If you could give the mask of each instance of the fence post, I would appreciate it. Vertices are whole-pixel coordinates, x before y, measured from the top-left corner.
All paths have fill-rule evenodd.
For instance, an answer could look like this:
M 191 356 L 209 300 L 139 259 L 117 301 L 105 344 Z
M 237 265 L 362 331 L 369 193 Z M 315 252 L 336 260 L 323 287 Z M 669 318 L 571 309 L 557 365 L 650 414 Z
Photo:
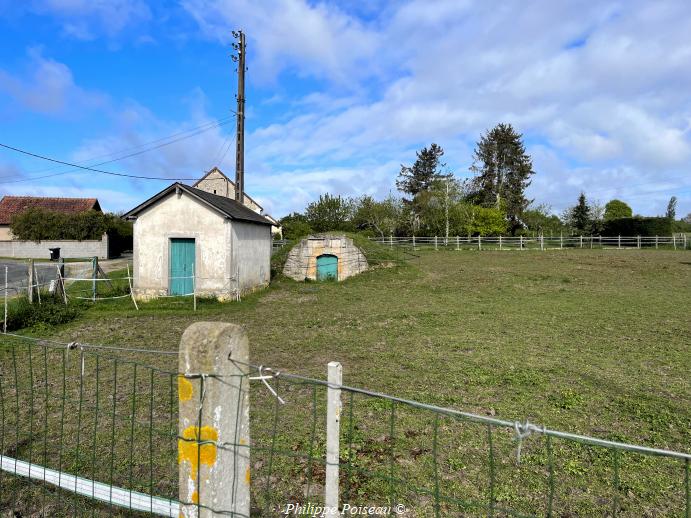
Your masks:
M 193 310 L 196 311 L 197 309 L 196 286 L 196 273 L 194 265 L 194 263 L 192 263 L 192 274 L 193 304 Z
M 326 458 L 325 499 L 325 507 L 332 509 L 337 510 L 339 503 L 339 488 L 340 420 L 342 407 L 340 386 L 342 385 L 342 365 L 338 362 L 329 362 L 328 367 L 327 413 L 327 435 Z
M 499 249 L 502 250 L 502 237 L 500 233 L 499 238 Z
M 481 242 L 481 235 L 478 235 L 478 250 L 482 251 Z
M 563 232 L 561 232 L 560 235 L 560 249 L 563 249 Z
M 658 249 L 659 243 L 659 238 L 656 234 L 655 239 L 655 248 Z
M 456 250 L 460 250 L 460 239 L 458 235 L 456 237 Z
M 520 237 L 519 244 L 520 242 L 520 250 L 523 250 L 523 237 L 522 235 L 518 237 Z
M 618 249 L 621 249 L 621 235 L 618 235 Z
M 393 238 L 392 234 L 390 234 L 389 245 L 390 243 L 390 247 L 392 250 L 393 246 Z
M 30 303 L 33 303 L 33 299 L 34 291 L 33 289 L 35 280 L 34 279 L 34 270 L 33 259 L 29 259 L 28 264 L 28 299 Z
M 583 237 L 584 236 L 580 235 L 580 247 L 582 250 L 583 246 Z
M 641 237 L 639 234 L 637 237 L 637 248 L 640 249 L 641 249 Z
M 92 298 L 94 302 L 96 301 L 97 287 L 97 280 L 96 282 L 98 271 L 98 257 L 94 256 L 92 259 L 92 266 L 93 270 L 92 275 Z
M 675 234 L 672 234 L 673 244 L 674 250 L 678 249 L 677 248 L 676 243 L 676 238 Z
M 8 305 L 8 266 L 5 266 L 5 281 L 4 304 L 4 316 L 3 333 L 7 333 L 7 327 Z
M 435 250 L 438 250 L 437 241 L 437 237 L 435 234 L 434 241 Z
M 238 325 L 219 322 L 197 322 L 186 329 L 180 341 L 178 388 L 179 410 L 178 449 L 180 517 L 209 518 L 216 515 L 213 510 L 222 510 L 233 516 L 250 516 L 249 383 L 249 347 L 246 332 Z M 219 448 L 217 444 L 226 444 L 235 446 Z M 219 382 L 219 377 L 232 381 Z
M 416 251 L 415 239 L 415 235 L 413 235 L 412 238 L 413 247 L 413 251 Z
M 540 237 L 540 243 L 541 251 L 544 251 L 544 234 L 541 234 Z

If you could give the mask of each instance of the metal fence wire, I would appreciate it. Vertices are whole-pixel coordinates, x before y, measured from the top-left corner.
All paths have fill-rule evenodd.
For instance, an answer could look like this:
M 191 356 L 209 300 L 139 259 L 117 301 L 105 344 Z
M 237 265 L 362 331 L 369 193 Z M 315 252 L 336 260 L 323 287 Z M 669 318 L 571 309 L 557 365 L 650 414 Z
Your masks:
M 145 514 L 179 516 L 178 479 L 179 463 L 188 462 L 198 473 L 207 455 L 250 453 L 252 516 L 312 515 L 325 505 L 327 382 L 247 364 L 241 376 L 229 377 L 200 374 L 183 377 L 177 372 L 177 352 L 48 341 L 0 334 L 0 508 L 17 516 L 134 516 Z M 691 516 L 690 474 L 691 455 L 562 432 L 524 421 L 516 422 L 449 409 L 341 385 L 342 405 L 339 455 L 341 504 L 351 510 L 376 508 L 405 516 Z M 204 433 L 206 423 L 201 420 L 204 397 L 213 387 L 236 399 L 250 385 L 250 445 L 236 439 L 223 441 Z M 199 397 L 199 421 L 192 434 L 178 431 L 178 396 L 190 386 Z M 216 515 L 241 516 L 228 509 L 212 509 Z M 198 501 L 182 502 L 203 510 Z

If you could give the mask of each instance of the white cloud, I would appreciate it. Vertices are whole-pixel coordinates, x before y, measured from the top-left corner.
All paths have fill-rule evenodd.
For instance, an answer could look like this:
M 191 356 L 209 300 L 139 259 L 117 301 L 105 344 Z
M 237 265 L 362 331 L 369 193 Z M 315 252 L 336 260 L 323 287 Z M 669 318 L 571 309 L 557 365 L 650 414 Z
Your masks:
M 53 15 L 61 21 L 63 30 L 66 35 L 82 40 L 92 40 L 102 34 L 112 37 L 121 32 L 127 27 L 149 20 L 152 16 L 151 10 L 143 0 L 40 0 L 32 3 L 31 7 L 36 13 Z
M 304 0 L 278 0 L 274 2 L 259 2 L 252 0 L 182 0 L 182 5 L 198 23 L 203 34 L 225 44 L 231 40 L 231 30 L 244 29 L 248 35 L 248 44 L 253 57 L 253 73 L 265 80 L 274 80 L 282 71 L 289 70 L 301 75 L 335 80 L 345 84 L 368 67 L 368 76 L 373 72 L 374 60 L 379 44 L 378 33 L 359 20 L 343 12 L 337 5 L 320 2 L 312 4 Z
M 232 26 L 246 26 L 251 38 L 251 70 L 258 66 L 268 76 L 286 71 L 317 79 L 314 91 L 304 99 L 329 99 L 330 103 L 304 103 L 299 113 L 282 122 L 260 127 L 247 138 L 248 160 L 258 172 L 284 169 L 340 171 L 344 164 L 355 178 L 357 169 L 401 161 L 405 150 L 436 141 L 461 154 L 446 154 L 456 172 L 471 164 L 469 142 L 475 142 L 481 132 L 501 121 L 512 122 L 531 141 L 555 156 L 552 162 L 536 157 L 537 176 L 531 191 L 537 199 L 560 207 L 572 202 L 580 190 L 639 197 L 640 212 L 659 213 L 674 190 L 679 190 L 680 210 L 691 210 L 690 179 L 683 173 L 691 156 L 691 100 L 687 93 L 691 78 L 691 13 L 683 0 L 615 2 L 531 2 L 499 4 L 454 1 L 429 3 L 419 0 L 382 6 L 378 17 L 370 11 L 366 22 L 359 19 L 351 4 L 300 1 L 256 2 L 248 11 L 240 0 L 187 0 L 184 4 L 204 31 L 225 42 Z M 302 16 L 308 20 L 300 36 L 282 29 L 299 25 Z M 295 176 L 296 193 L 309 179 Z M 392 166 L 387 172 L 390 186 L 398 169 Z M 352 88 L 342 89 L 344 75 Z M 297 196 L 291 208 L 301 208 Z
M 70 68 L 64 64 L 44 56 L 41 48 L 33 48 L 28 50 L 28 60 L 24 76 L 13 75 L 0 68 L 0 90 L 20 104 L 33 111 L 48 114 L 56 114 L 63 113 L 67 110 L 76 111 L 87 108 L 102 106 L 106 101 L 106 97 L 102 94 L 85 90 L 76 85 Z

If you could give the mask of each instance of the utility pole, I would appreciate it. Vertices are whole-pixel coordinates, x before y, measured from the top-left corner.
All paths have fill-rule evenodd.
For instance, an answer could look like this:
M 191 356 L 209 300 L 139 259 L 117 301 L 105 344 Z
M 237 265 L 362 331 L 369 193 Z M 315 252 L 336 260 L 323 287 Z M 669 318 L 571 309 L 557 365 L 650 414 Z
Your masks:
M 238 41 L 232 44 L 233 48 L 237 51 L 237 55 L 232 56 L 233 61 L 237 63 L 238 67 L 237 109 L 236 144 L 236 164 L 235 187 L 235 200 L 244 204 L 244 192 L 245 188 L 244 179 L 244 123 L 245 117 L 244 113 L 245 97 L 245 73 L 246 69 L 245 60 L 245 53 L 246 49 L 245 38 L 245 34 L 241 31 L 233 31 L 232 34 Z

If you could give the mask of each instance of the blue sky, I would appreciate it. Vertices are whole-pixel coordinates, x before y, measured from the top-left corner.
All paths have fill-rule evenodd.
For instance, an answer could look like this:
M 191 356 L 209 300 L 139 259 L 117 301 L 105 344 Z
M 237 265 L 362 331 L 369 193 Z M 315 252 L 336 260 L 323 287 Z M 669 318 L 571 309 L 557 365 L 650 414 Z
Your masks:
M 691 212 L 691 10 L 683 0 L 477 2 L 468 0 L 407 1 L 199 0 L 148 2 L 141 0 L 0 0 L 0 142 L 66 160 L 94 164 L 157 139 L 206 124 L 210 129 L 194 137 L 101 167 L 113 171 L 152 176 L 195 178 L 216 164 L 232 177 L 234 170 L 234 120 L 222 126 L 212 124 L 233 115 L 236 78 L 230 56 L 231 30 L 242 27 L 248 35 L 246 190 L 278 218 L 325 193 L 385 196 L 392 188 L 401 163 L 413 162 L 415 150 L 434 141 L 445 147 L 447 164 L 460 178 L 469 176 L 473 148 L 480 134 L 499 122 L 510 122 L 522 132 L 536 172 L 529 194 L 538 203 L 548 203 L 555 213 L 574 203 L 580 191 L 601 204 L 615 197 L 627 201 L 637 214 L 662 215 L 671 195 L 679 197 L 678 216 Z M 165 187 L 166 182 L 125 179 L 69 170 L 0 149 L 0 194 L 97 196 L 106 210 L 128 210 Z

